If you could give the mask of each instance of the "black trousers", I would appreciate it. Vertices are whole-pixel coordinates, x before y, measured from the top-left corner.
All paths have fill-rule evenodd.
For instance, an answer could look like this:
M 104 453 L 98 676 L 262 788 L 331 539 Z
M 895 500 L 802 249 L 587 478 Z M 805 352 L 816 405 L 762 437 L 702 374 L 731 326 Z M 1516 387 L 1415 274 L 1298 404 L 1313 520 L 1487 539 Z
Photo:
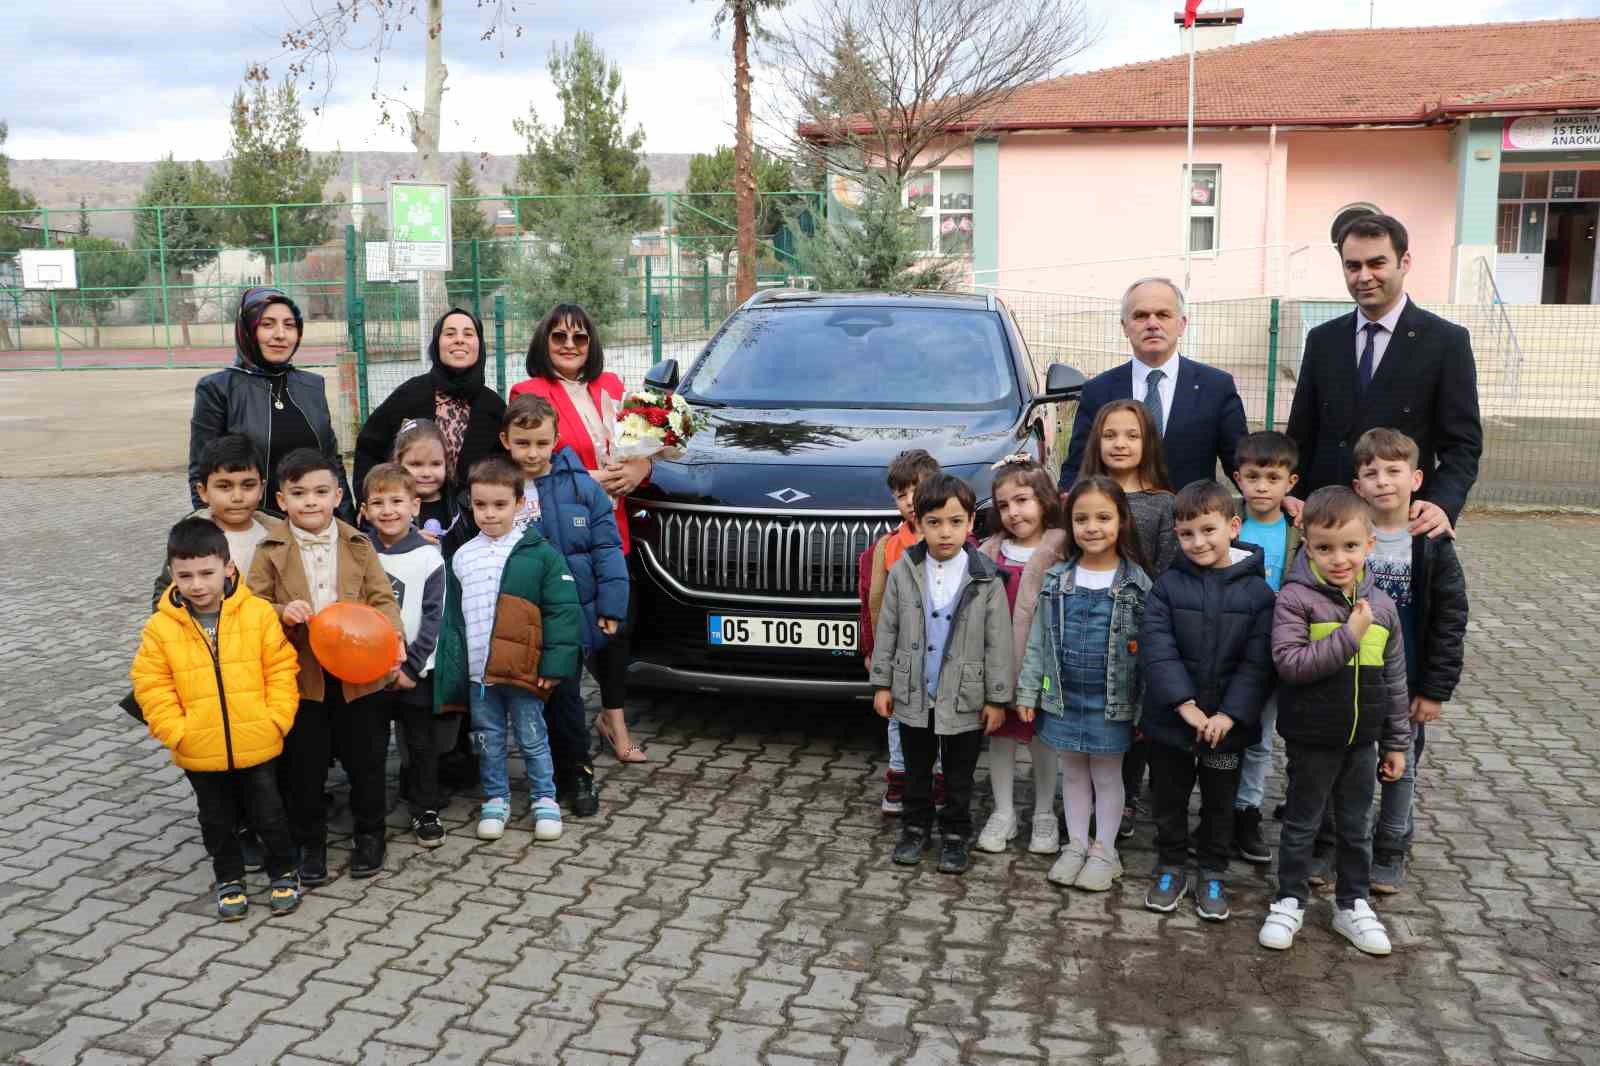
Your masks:
M 601 707 L 606 708 L 623 708 L 626 692 L 626 673 L 630 658 L 630 640 L 632 629 L 636 623 L 637 607 L 634 587 L 630 581 L 627 615 L 617 633 L 608 639 L 608 643 L 590 658 L 589 667 L 601 689 Z M 560 761 L 558 756 L 556 763 L 559 774 Z
M 1147 739 L 1141 737 L 1135 739 L 1123 759 L 1122 771 L 1125 793 L 1125 805 L 1131 806 L 1141 794 L 1152 749 L 1155 745 Z
M 350 804 L 357 834 L 376 834 L 384 832 L 386 800 L 384 774 L 390 724 L 383 693 L 374 693 L 346 704 L 340 682 L 329 677 L 324 701 L 301 700 L 294 725 L 284 743 L 289 764 L 285 793 L 292 836 L 297 845 L 322 847 L 326 845 L 327 818 L 322 796 L 330 757 L 337 733 L 342 761 L 350 780 Z
M 902 824 L 931 831 L 935 812 L 933 800 L 934 764 L 942 756 L 945 803 L 938 815 L 940 827 L 945 836 L 970 839 L 974 833 L 971 806 L 975 771 L 984 736 L 981 730 L 949 735 L 937 735 L 932 727 L 915 728 L 900 722 L 900 733 L 906 768 L 905 792 Z
M 442 806 L 439 781 L 439 731 L 432 707 L 404 700 L 399 694 L 384 692 L 383 696 L 388 697 L 386 717 L 394 723 L 404 745 L 409 797 L 410 814 L 416 817 L 430 810 L 437 812 Z
M 245 872 L 236 826 L 248 825 L 260 839 L 265 852 L 265 867 L 272 878 L 294 873 L 295 863 L 287 816 L 278 790 L 277 759 L 245 769 L 211 772 L 185 771 L 196 797 L 198 817 L 204 843 L 212 858 L 214 876 L 219 884 L 243 879 Z
M 543 710 L 558 790 L 568 783 L 575 784 L 579 770 L 590 765 L 587 716 L 581 693 L 581 677 L 562 682 L 545 702 Z
M 1189 801 L 1197 780 L 1201 791 L 1201 818 L 1196 841 L 1198 865 L 1201 877 L 1221 877 L 1227 870 L 1233 834 L 1233 805 L 1239 784 L 1240 768 L 1221 770 L 1201 764 L 1199 754 L 1152 742 L 1147 747 L 1159 866 L 1186 868 L 1188 863 L 1189 825 Z
M 1279 844 L 1279 897 L 1294 897 L 1304 906 L 1310 897 L 1308 881 L 1316 839 L 1326 811 L 1332 809 L 1336 831 L 1336 903 L 1344 908 L 1369 897 L 1372 856 L 1372 812 L 1378 757 L 1376 741 L 1345 747 L 1323 747 L 1288 741 L 1285 745 L 1288 762 L 1286 799 Z

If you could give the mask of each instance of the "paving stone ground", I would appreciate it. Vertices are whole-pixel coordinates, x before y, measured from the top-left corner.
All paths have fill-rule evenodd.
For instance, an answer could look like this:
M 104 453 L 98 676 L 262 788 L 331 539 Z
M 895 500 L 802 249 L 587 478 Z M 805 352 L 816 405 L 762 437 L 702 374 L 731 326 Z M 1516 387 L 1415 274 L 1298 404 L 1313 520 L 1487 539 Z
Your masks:
M 961 879 L 888 864 L 894 828 L 877 811 L 885 762 L 880 725 L 861 707 L 636 698 L 629 712 L 653 762 L 623 769 L 604 756 L 602 815 L 569 823 L 559 843 L 535 845 L 526 821 L 490 845 L 474 839 L 468 797 L 450 803 L 446 847 L 417 849 L 394 815 L 386 875 L 312 890 L 295 916 L 222 925 L 211 918 L 209 875 L 187 785 L 161 749 L 117 710 L 165 528 L 185 507 L 180 479 L 170 474 L 98 479 L 0 481 L 0 1061 L 58 1066 L 70 1063 L 901 1063 L 1346 1064 L 1600 1063 L 1600 697 L 1600 522 L 1574 518 L 1471 516 L 1461 530 L 1474 607 L 1464 681 L 1441 726 L 1429 730 L 1410 890 L 1378 905 L 1397 945 L 1390 959 L 1368 959 L 1331 934 L 1326 896 L 1290 953 L 1268 953 L 1254 943 L 1271 884 L 1261 869 L 1234 867 L 1232 922 L 1204 928 L 1189 907 L 1164 917 L 1141 909 L 1152 832 L 1145 822 L 1123 852 L 1129 877 L 1105 896 L 1060 891 L 1044 880 L 1048 860 L 1023 852 L 981 857 Z

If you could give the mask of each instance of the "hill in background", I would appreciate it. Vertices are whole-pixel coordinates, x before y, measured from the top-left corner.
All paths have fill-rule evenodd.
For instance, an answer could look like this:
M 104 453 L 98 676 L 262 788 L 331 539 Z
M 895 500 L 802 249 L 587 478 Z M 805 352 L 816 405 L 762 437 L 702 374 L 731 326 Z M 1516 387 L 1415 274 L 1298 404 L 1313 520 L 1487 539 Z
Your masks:
M 12 158 L 10 162 L 11 182 L 50 208 L 50 227 L 77 230 L 76 206 L 81 196 L 90 208 L 127 208 L 136 204 L 154 162 Z M 398 152 L 343 152 L 339 171 L 325 189 L 325 197 L 350 199 L 352 168 L 359 159 L 364 200 L 381 200 L 388 180 L 414 178 L 414 155 Z M 651 192 L 681 192 L 685 188 L 691 155 L 686 153 L 646 153 L 644 158 L 651 172 Z M 514 177 L 518 156 L 464 153 L 477 171 L 477 184 L 486 196 L 498 194 Z M 92 234 L 128 241 L 133 235 L 132 214 L 119 212 L 89 215 Z M 446 175 L 455 167 L 458 155 L 446 153 Z M 484 206 L 491 218 L 501 205 L 487 202 Z M 219 161 L 210 161 L 212 167 L 222 166 Z

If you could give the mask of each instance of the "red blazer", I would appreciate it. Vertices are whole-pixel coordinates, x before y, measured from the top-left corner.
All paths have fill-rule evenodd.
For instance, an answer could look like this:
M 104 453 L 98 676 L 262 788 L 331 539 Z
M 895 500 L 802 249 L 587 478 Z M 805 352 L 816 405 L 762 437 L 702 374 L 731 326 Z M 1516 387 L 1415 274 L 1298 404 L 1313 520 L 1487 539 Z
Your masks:
M 594 471 L 601 465 L 593 443 L 580 416 L 571 403 L 564 388 L 556 381 L 545 378 L 531 378 L 512 386 L 511 396 L 530 392 L 545 398 L 557 410 L 559 431 L 556 444 L 557 450 L 566 445 L 573 450 L 586 469 Z M 587 384 L 588 390 L 597 412 L 601 410 L 600 397 L 604 392 L 620 405 L 624 394 L 623 382 L 614 374 L 607 372 Z M 618 499 L 615 505 L 615 515 L 624 554 L 630 553 L 631 545 L 627 520 L 625 499 Z

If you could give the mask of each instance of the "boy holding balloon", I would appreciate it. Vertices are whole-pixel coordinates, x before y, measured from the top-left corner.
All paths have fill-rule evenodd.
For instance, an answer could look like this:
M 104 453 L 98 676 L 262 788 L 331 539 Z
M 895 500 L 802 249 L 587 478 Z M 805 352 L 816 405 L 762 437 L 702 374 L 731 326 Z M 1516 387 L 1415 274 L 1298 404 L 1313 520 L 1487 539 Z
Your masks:
M 291 830 L 300 852 L 300 885 L 312 888 L 330 881 L 326 852 L 327 821 L 322 792 L 336 728 L 342 733 L 341 756 L 350 780 L 350 803 L 355 828 L 350 876 L 365 878 L 380 873 L 384 862 L 386 801 L 384 771 L 390 726 L 381 692 L 392 682 L 404 657 L 403 624 L 390 581 L 368 536 L 334 516 L 343 499 L 337 469 L 318 450 L 307 448 L 289 452 L 278 465 L 278 504 L 286 516 L 259 545 L 248 580 L 249 588 L 276 607 L 287 635 L 299 654 L 299 710 L 285 742 L 289 773 L 283 783 Z M 375 667 L 358 654 L 316 654 L 313 650 L 312 620 L 325 611 L 329 620 L 339 613 L 328 610 L 339 604 L 360 604 L 378 611 L 394 630 L 393 650 Z

